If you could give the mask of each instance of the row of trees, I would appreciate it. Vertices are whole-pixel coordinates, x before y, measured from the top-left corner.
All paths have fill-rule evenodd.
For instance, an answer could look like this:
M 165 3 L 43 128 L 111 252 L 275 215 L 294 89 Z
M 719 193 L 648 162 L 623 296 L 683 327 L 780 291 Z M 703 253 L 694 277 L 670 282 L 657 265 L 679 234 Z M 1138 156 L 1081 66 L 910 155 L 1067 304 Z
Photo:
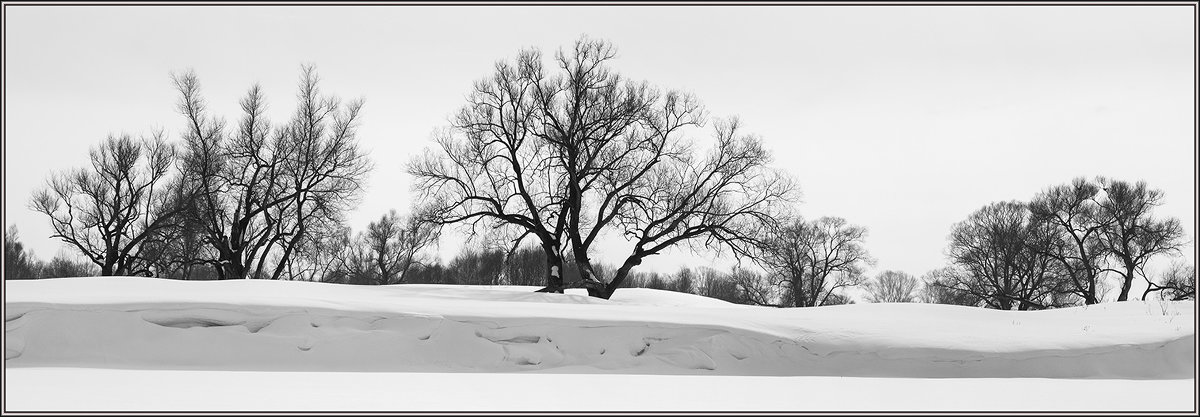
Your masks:
M 321 96 L 313 67 L 303 68 L 295 113 L 287 122 L 276 124 L 266 118 L 266 100 L 259 86 L 252 86 L 240 103 L 241 115 L 232 126 L 210 111 L 194 72 L 172 77 L 184 122 L 180 144 L 169 143 L 162 131 L 143 138 L 114 135 L 91 151 L 91 167 L 57 174 L 31 199 L 31 208 L 47 216 L 57 237 L 96 265 L 102 275 L 137 275 L 175 277 L 318 279 L 334 275 L 347 282 L 400 283 L 409 269 L 420 264 L 416 253 L 436 240 L 442 226 L 456 224 L 516 251 L 528 238 L 541 248 L 546 262 L 542 274 L 548 291 L 563 291 L 564 262 L 571 261 L 592 296 L 608 298 L 643 260 L 679 245 L 752 255 L 767 230 L 795 201 L 795 183 L 769 164 L 770 155 L 758 137 L 745 133 L 736 117 L 712 121 L 712 148 L 702 154 L 690 136 L 710 121 L 701 103 L 687 93 L 663 90 L 624 78 L 608 66 L 616 55 L 615 47 L 603 41 L 583 38 L 545 65 L 539 50 L 523 50 L 514 61 L 497 63 L 491 76 L 479 81 L 433 148 L 407 165 L 421 198 L 410 220 L 390 214 L 357 235 L 344 228 L 343 216 L 360 192 L 370 166 L 355 139 L 362 102 Z M 601 272 L 592 262 L 597 239 L 608 231 L 631 239 L 634 247 L 615 270 Z
M 179 94 L 178 109 L 185 121 L 180 145 L 167 142 L 163 132 L 136 139 L 128 135 L 110 137 L 91 152 L 92 167 L 55 175 L 33 198 L 30 207 L 48 217 L 57 237 L 99 267 L 101 275 L 139 275 L 173 277 L 323 279 L 330 275 L 347 282 L 400 283 L 409 269 L 420 264 L 416 253 L 437 239 L 441 226 L 455 224 L 510 247 L 510 254 L 530 238 L 543 251 L 546 290 L 562 292 L 564 263 L 569 260 L 592 296 L 608 298 L 644 259 L 680 245 L 751 255 L 768 229 L 795 201 L 795 183 L 769 164 L 770 155 L 758 137 L 744 133 L 736 117 L 712 122 L 712 148 L 702 155 L 689 135 L 709 122 L 706 112 L 693 96 L 625 79 L 609 67 L 617 52 L 608 42 L 583 38 L 545 67 L 539 50 L 523 50 L 513 62 L 497 62 L 492 76 L 479 81 L 434 148 L 407 165 L 421 197 L 412 219 L 389 215 L 356 236 L 343 226 L 342 215 L 357 196 L 371 166 L 355 140 L 361 100 L 343 105 L 339 99 L 320 95 L 315 70 L 305 66 L 300 82 L 297 108 L 288 122 L 274 125 L 265 115 L 266 101 L 259 86 L 253 86 L 241 101 L 241 116 L 232 127 L 209 110 L 194 72 L 171 77 Z M 602 274 L 592 260 L 596 240 L 608 231 L 620 234 L 635 243 L 620 266 Z
M 375 257 L 374 251 L 388 252 L 408 246 L 396 244 L 407 240 L 396 238 L 403 233 L 383 234 L 399 217 L 390 212 L 347 243 L 359 247 L 348 251 L 361 254 L 358 259 L 400 259 L 396 266 L 378 267 L 374 261 L 358 267 L 358 275 L 354 274 L 355 269 L 337 265 L 328 268 L 316 279 L 326 282 L 365 285 L 380 285 L 393 283 L 540 286 L 546 284 L 540 273 L 545 263 L 544 254 L 538 247 L 526 246 L 515 249 L 490 246 L 468 246 L 448 262 L 440 263 L 418 253 L 410 258 L 395 255 Z M 786 307 L 786 280 L 769 281 L 763 271 L 739 266 L 726 271 L 703 267 L 696 269 L 684 267 L 674 273 L 632 272 L 621 288 L 647 288 L 695 294 L 741 304 Z M 810 305 L 834 305 L 854 302 L 848 294 L 834 289 L 846 289 L 856 286 L 863 291 L 858 300 L 871 303 L 890 302 L 915 302 L 972 306 L 986 305 L 979 297 L 941 285 L 942 270 L 931 271 L 920 278 L 901 271 L 885 270 L 866 280 L 860 272 L 852 285 L 840 285 L 846 281 L 830 281 L 820 300 Z M 10 228 L 5 239 L 5 274 L 7 279 L 53 278 L 97 275 L 100 271 L 93 264 L 73 260 L 61 255 L 44 264 L 22 247 L 14 228 Z M 1192 265 L 1176 261 L 1151 282 L 1164 300 L 1195 299 L 1195 271 Z M 565 282 L 577 282 L 581 276 L 569 258 L 562 275 Z M 612 265 L 597 262 L 596 269 L 602 273 L 614 270 Z M 764 293 L 773 290 L 778 298 L 764 302 Z M 215 279 L 214 274 L 199 279 Z M 774 287 L 767 286 L 769 282 L 779 283 Z M 386 281 L 378 277 L 390 276 Z
M 91 262 L 82 262 L 60 254 L 48 261 L 41 260 L 19 240 L 18 231 L 15 226 L 10 226 L 4 234 L 4 279 L 31 279 L 92 276 L 99 274 L 97 269 Z
M 311 275 L 320 265 L 321 246 L 342 233 L 343 214 L 356 199 L 371 165 L 355 140 L 362 100 L 347 102 L 320 94 L 316 70 L 306 65 L 300 78 L 297 107 L 289 121 L 274 125 L 265 117 L 266 101 L 259 86 L 252 86 L 240 103 L 242 114 L 233 127 L 209 111 L 196 75 L 191 72 L 171 77 L 179 94 L 178 110 L 185 120 L 181 143 L 169 143 L 161 131 L 139 139 L 126 134 L 111 136 L 90 152 L 91 166 L 53 175 L 45 188 L 35 193 L 29 207 L 47 216 L 56 237 L 97 266 L 101 275 L 138 275 L 177 278 L 214 277 L 218 279 L 259 278 L 292 279 Z
M 476 82 L 463 105 L 435 137 L 436 145 L 407 163 L 418 197 L 408 218 L 391 211 L 356 234 L 345 225 L 345 214 L 358 198 L 372 165 L 356 143 L 362 100 L 346 101 L 321 94 L 314 68 L 303 66 L 294 113 L 282 124 L 267 120 L 267 101 L 257 84 L 240 101 L 240 114 L 232 125 L 210 110 L 194 72 L 172 76 L 184 125 L 177 144 L 158 131 L 144 138 L 113 135 L 90 152 L 92 166 L 54 175 L 29 205 L 49 218 L 54 235 L 98 267 L 100 275 L 139 275 L 189 279 L 300 279 L 362 284 L 425 282 L 534 283 L 553 293 L 575 285 L 602 299 L 634 281 L 653 286 L 654 275 L 635 271 L 646 259 L 675 248 L 731 254 L 751 266 L 724 273 L 715 288 L 733 288 L 739 302 L 782 307 L 805 307 L 844 302 L 848 288 L 889 288 L 877 300 L 901 300 L 908 281 L 889 274 L 868 285 L 863 272 L 874 263 L 863 244 L 868 230 L 833 216 L 807 220 L 793 213 L 798 191 L 793 179 L 771 166 L 771 155 L 757 136 L 745 133 L 737 118 L 713 118 L 693 95 L 627 79 L 611 68 L 617 50 L 609 43 L 584 37 L 546 62 L 540 50 L 523 50 L 511 61 L 498 61 L 489 76 Z M 1120 274 L 1123 301 L 1135 276 L 1146 278 L 1145 263 L 1155 255 L 1177 251 L 1182 232 L 1177 221 L 1151 219 L 1149 210 L 1160 203 L 1161 194 L 1140 183 L 1079 181 L 1049 190 L 1030 203 L 996 203 L 956 226 L 951 238 L 952 266 L 938 272 L 926 288 L 998 308 L 1043 308 L 1075 302 L 1073 296 L 1094 304 L 1101 275 Z M 485 247 L 440 266 L 423 255 L 452 224 Z M 614 266 L 595 262 L 598 238 L 619 235 L 633 244 Z M 1174 291 L 1171 282 L 1159 280 L 1147 291 Z M 694 138 L 707 129 L 711 139 Z M 481 277 L 460 276 L 474 269 Z
M 1135 183 L 1107 178 L 1077 178 L 1069 183 L 1047 188 L 1028 202 L 1009 201 L 988 204 L 952 228 L 947 252 L 952 265 L 932 273 L 930 283 L 961 299 L 1000 309 L 1039 309 L 1084 303 L 1095 304 L 1102 300 L 1108 279 L 1116 279 L 1116 301 L 1128 300 L 1134 279 L 1144 280 L 1148 288 L 1140 295 L 1144 300 L 1151 292 L 1166 291 L 1171 299 L 1179 294 L 1194 293 L 1194 283 L 1189 290 L 1186 281 L 1165 276 L 1180 272 L 1180 267 L 1173 268 L 1160 278 L 1146 272 L 1151 260 L 1162 255 L 1178 255 L 1185 243 L 1183 230 L 1176 218 L 1163 219 L 1153 216 L 1153 209 L 1162 204 L 1163 194 L 1140 181 Z

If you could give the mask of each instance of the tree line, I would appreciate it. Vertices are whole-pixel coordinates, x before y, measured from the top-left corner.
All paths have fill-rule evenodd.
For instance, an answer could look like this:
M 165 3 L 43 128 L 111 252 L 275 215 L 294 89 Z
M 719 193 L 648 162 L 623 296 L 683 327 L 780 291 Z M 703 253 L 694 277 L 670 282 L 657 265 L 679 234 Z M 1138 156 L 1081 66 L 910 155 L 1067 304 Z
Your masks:
M 1153 219 L 1149 211 L 1161 203 L 1161 193 L 1143 184 L 1103 179 L 1050 189 L 1029 203 L 1012 202 L 991 204 L 955 226 L 950 239 L 951 266 L 927 274 L 920 286 L 910 274 L 888 270 L 869 280 L 863 272 L 876 263 L 864 247 L 867 229 L 838 217 L 804 218 L 798 214 L 796 180 L 772 165 L 772 152 L 735 117 L 714 117 L 694 95 L 626 78 L 612 68 L 617 48 L 605 41 L 584 37 L 547 59 L 539 49 L 523 49 L 513 59 L 497 61 L 488 75 L 475 82 L 462 105 L 433 139 L 433 144 L 405 164 L 417 196 L 406 217 L 392 210 L 356 233 L 344 219 L 360 197 L 372 164 L 357 140 L 363 102 L 323 95 L 315 67 L 302 66 L 294 112 L 283 122 L 267 120 L 267 99 L 258 84 L 247 89 L 233 123 L 211 111 L 195 72 L 171 75 L 181 119 L 178 142 L 170 142 L 162 130 L 143 137 L 113 134 L 90 151 L 90 166 L 55 174 L 30 199 L 30 208 L 47 216 L 55 237 L 88 262 L 89 275 L 151 276 L 178 279 L 288 279 L 371 285 L 430 283 L 534 285 L 549 293 L 584 287 L 590 296 L 608 298 L 618 289 L 631 286 L 670 288 L 748 304 L 782 307 L 805 307 L 851 302 L 847 290 L 861 287 L 872 301 L 934 300 L 991 307 L 1029 309 L 1098 302 L 1102 276 L 1119 275 L 1123 301 L 1134 278 L 1148 282 L 1148 292 L 1185 293 L 1186 280 L 1152 279 L 1144 270 L 1150 258 L 1180 251 L 1183 233 L 1177 221 Z M 734 256 L 740 265 L 728 271 L 685 269 L 661 276 L 636 269 L 647 259 L 673 249 Z M 46 277 L 49 270 L 23 251 L 12 228 L 6 238 L 6 277 Z M 428 254 L 448 226 L 465 233 L 472 245 L 443 266 Z M 606 235 L 621 236 L 633 245 L 613 266 L 596 261 L 597 241 Z
M 1150 261 L 1161 256 L 1181 255 L 1186 242 L 1184 230 L 1177 219 L 1156 217 L 1152 211 L 1163 203 L 1163 193 L 1142 181 L 1132 182 L 1102 177 L 1092 179 L 1080 178 L 1044 189 L 1027 202 L 1013 201 L 996 202 L 979 209 L 953 227 L 946 252 L 952 264 L 929 274 L 928 283 L 945 291 L 946 295 L 967 304 L 977 304 L 999 309 L 1030 310 L 1081 304 L 1098 304 L 1114 279 L 1116 301 L 1128 301 L 1134 280 L 1147 284 L 1142 299 L 1157 291 L 1166 299 L 1194 298 L 1194 267 L 1177 263 L 1156 276 L 1146 271 Z

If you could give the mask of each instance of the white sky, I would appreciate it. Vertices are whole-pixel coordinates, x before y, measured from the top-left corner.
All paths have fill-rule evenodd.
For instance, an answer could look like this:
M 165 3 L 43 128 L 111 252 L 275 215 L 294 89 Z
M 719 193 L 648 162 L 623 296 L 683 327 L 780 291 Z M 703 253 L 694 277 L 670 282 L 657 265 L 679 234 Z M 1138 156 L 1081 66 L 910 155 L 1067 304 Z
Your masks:
M 295 85 L 301 63 L 316 63 L 326 92 L 346 98 L 366 97 L 360 140 L 376 162 L 365 197 L 350 221 L 357 230 L 392 208 L 406 213 L 411 195 L 403 165 L 430 142 L 430 133 L 461 105 L 473 81 L 488 74 L 494 61 L 512 58 L 522 47 L 535 46 L 548 53 L 586 34 L 611 40 L 621 52 L 613 67 L 628 77 L 695 93 L 715 116 L 737 115 L 774 150 L 778 164 L 796 176 L 805 197 L 799 211 L 809 218 L 833 214 L 870 229 L 867 246 L 878 262 L 875 270 L 896 269 L 918 275 L 945 264 L 945 241 L 952 225 L 992 201 L 1030 198 L 1041 189 L 1081 176 L 1103 175 L 1130 180 L 1143 179 L 1166 193 L 1159 215 L 1179 217 L 1192 240 L 1195 235 L 1195 24 L 1192 6 L 753 6 L 510 6 L 506 7 L 360 6 L 119 6 L 5 6 L 4 226 L 17 225 L 22 240 L 46 260 L 60 250 L 44 217 L 26 208 L 29 197 L 51 172 L 86 165 L 87 149 L 112 132 L 144 133 L 163 127 L 177 140 L 183 124 L 168 73 L 194 67 L 212 108 L 232 122 L 237 116 L 237 101 L 254 81 L 264 85 L 274 121 L 284 121 L 294 106 Z M 677 253 L 648 260 L 643 268 L 667 271 L 684 264 L 725 266 L 728 261 Z M 619 241 L 611 243 L 597 257 L 614 264 L 625 256 Z M 446 259 L 458 251 L 458 239 L 442 239 L 442 254 Z

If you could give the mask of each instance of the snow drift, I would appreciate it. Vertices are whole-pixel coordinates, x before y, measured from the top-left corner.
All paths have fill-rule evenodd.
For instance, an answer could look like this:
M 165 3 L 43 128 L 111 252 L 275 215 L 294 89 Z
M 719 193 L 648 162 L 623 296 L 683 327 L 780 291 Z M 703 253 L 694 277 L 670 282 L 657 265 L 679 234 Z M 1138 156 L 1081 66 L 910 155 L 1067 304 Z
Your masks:
M 1017 312 L 928 304 L 867 304 L 797 309 L 780 309 L 735 305 L 698 296 L 645 289 L 622 289 L 610 300 L 593 299 L 579 293 L 557 294 L 533 293 L 534 287 L 477 287 L 442 285 L 398 285 L 378 287 L 259 280 L 194 282 L 119 277 L 5 282 L 5 367 L 49 367 L 199 370 L 289 371 L 610 373 L 893 377 L 1194 379 L 1195 363 L 1194 303 L 1127 302 L 1035 312 Z

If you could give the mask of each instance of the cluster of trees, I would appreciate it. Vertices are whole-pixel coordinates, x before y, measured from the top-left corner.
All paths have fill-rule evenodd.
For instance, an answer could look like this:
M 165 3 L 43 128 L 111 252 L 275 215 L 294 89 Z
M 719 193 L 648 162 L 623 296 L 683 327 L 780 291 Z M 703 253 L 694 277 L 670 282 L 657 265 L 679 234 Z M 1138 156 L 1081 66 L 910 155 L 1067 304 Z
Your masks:
M 926 278 L 927 285 L 938 288 L 936 298 L 958 304 L 979 305 L 1000 309 L 1040 309 L 1080 304 L 1094 304 L 1102 301 L 1108 282 L 1115 279 L 1116 301 L 1128 300 L 1134 279 L 1144 280 L 1148 287 L 1140 296 L 1144 299 L 1153 292 L 1161 292 L 1168 298 L 1194 296 L 1194 274 L 1188 275 L 1178 265 L 1159 277 L 1150 276 L 1146 269 L 1151 260 L 1161 255 L 1179 254 L 1184 244 L 1184 233 L 1177 219 L 1154 217 L 1153 209 L 1162 204 L 1163 192 L 1151 188 L 1144 182 L 1130 182 L 1106 178 L 1077 178 L 1069 183 L 1046 188 L 1028 202 L 1009 201 L 988 204 L 954 226 L 949 238 L 948 254 L 952 265 L 930 273 Z
M 409 219 L 390 213 L 357 234 L 345 227 L 344 214 L 357 198 L 371 166 L 355 140 L 362 100 L 347 102 L 321 95 L 315 70 L 304 66 L 292 118 L 276 124 L 266 118 L 266 99 L 257 84 L 246 91 L 236 123 L 230 124 L 210 110 L 194 72 L 172 76 L 184 122 L 180 143 L 169 142 L 162 131 L 140 139 L 124 134 L 110 137 L 91 151 L 91 166 L 57 174 L 31 200 L 30 207 L 49 218 L 53 234 L 98 267 L 100 275 L 136 275 L 191 279 L 310 279 L 362 284 L 412 283 L 412 275 L 437 275 L 439 267 L 422 260 L 422 250 L 436 242 L 444 225 L 460 225 L 472 235 L 507 248 L 501 262 L 507 265 L 527 241 L 540 248 L 543 267 L 538 275 L 548 291 L 560 292 L 572 282 L 583 284 L 593 296 L 608 298 L 644 259 L 679 246 L 752 255 L 770 229 L 795 200 L 795 182 L 769 164 L 771 157 L 759 137 L 745 133 L 737 118 L 712 119 L 694 96 L 627 79 L 609 67 L 617 52 L 610 43 L 584 37 L 545 64 L 540 50 L 524 50 L 512 61 L 498 61 L 491 76 L 477 82 L 467 101 L 436 141 L 438 145 L 407 164 L 420 197 Z M 603 268 L 593 262 L 598 237 L 611 231 L 635 243 L 618 268 Z M 702 153 L 692 135 L 711 123 L 711 148 Z M 566 281 L 567 263 L 579 279 Z
M 97 266 L 101 275 L 231 279 L 248 278 L 292 279 L 308 276 L 325 265 L 318 253 L 341 233 L 343 214 L 356 199 L 371 165 L 357 145 L 356 134 L 362 100 L 347 102 L 320 94 L 317 72 L 310 66 L 305 66 L 300 79 L 297 108 L 289 120 L 275 125 L 265 118 L 266 101 L 258 85 L 251 87 L 240 103 L 241 115 L 233 127 L 209 111 L 197 76 L 191 72 L 172 77 L 179 94 L 178 108 L 185 121 L 181 143 L 169 143 L 161 131 L 142 138 L 114 134 L 90 151 L 91 166 L 55 174 L 32 198 L 29 207 L 49 218 L 54 236 Z
M 868 230 L 836 217 L 806 219 L 794 214 L 797 187 L 790 177 L 771 165 L 771 152 L 735 118 L 712 118 L 696 96 L 625 78 L 611 67 L 617 50 L 605 41 L 583 37 L 548 61 L 538 49 L 528 49 L 495 64 L 489 76 L 477 81 L 434 145 L 406 165 L 418 197 L 408 217 L 389 212 L 357 233 L 346 226 L 345 215 L 357 200 L 372 165 L 356 140 L 363 100 L 346 101 L 320 93 L 318 75 L 311 65 L 302 68 L 294 113 L 280 124 L 267 119 L 267 100 L 257 84 L 246 92 L 233 125 L 210 110 L 193 71 L 172 76 L 184 125 L 177 144 L 160 131 L 139 139 L 127 134 L 111 136 L 90 151 L 91 166 L 56 174 L 31 198 L 30 207 L 48 217 L 54 236 L 90 262 L 100 275 L 137 275 L 184 279 L 302 279 L 352 284 L 439 283 L 536 285 L 551 293 L 578 286 L 594 297 L 609 298 L 618 287 L 660 287 L 762 306 L 805 307 L 849 302 L 846 290 L 861 287 L 872 301 L 900 302 L 918 300 L 1026 309 L 1099 302 L 1104 276 L 1119 276 L 1121 300 L 1126 300 L 1133 280 L 1144 278 L 1150 291 L 1174 297 L 1194 292 L 1184 271 L 1154 280 L 1146 275 L 1146 263 L 1155 256 L 1179 251 L 1183 234 L 1177 220 L 1151 217 L 1163 195 L 1143 184 L 1104 179 L 1080 180 L 1047 190 L 1028 203 L 1006 202 L 990 204 L 953 228 L 949 253 L 953 265 L 918 279 L 898 271 L 885 271 L 869 281 L 863 272 L 875 263 L 863 245 Z M 752 266 L 724 272 L 682 270 L 668 277 L 636 270 L 647 258 L 679 248 L 732 255 Z M 468 249 L 444 266 L 425 255 L 448 225 L 457 227 L 483 248 Z M 20 248 L 14 233 L 6 238 L 6 275 L 47 276 Z M 622 236 L 633 245 L 615 266 L 596 262 L 597 240 L 604 235 Z
M 93 263 L 73 259 L 60 253 L 49 261 L 42 261 L 19 240 L 18 232 L 16 226 L 10 226 L 7 230 L 4 237 L 4 279 L 33 279 L 89 276 L 98 275 L 98 270 Z

